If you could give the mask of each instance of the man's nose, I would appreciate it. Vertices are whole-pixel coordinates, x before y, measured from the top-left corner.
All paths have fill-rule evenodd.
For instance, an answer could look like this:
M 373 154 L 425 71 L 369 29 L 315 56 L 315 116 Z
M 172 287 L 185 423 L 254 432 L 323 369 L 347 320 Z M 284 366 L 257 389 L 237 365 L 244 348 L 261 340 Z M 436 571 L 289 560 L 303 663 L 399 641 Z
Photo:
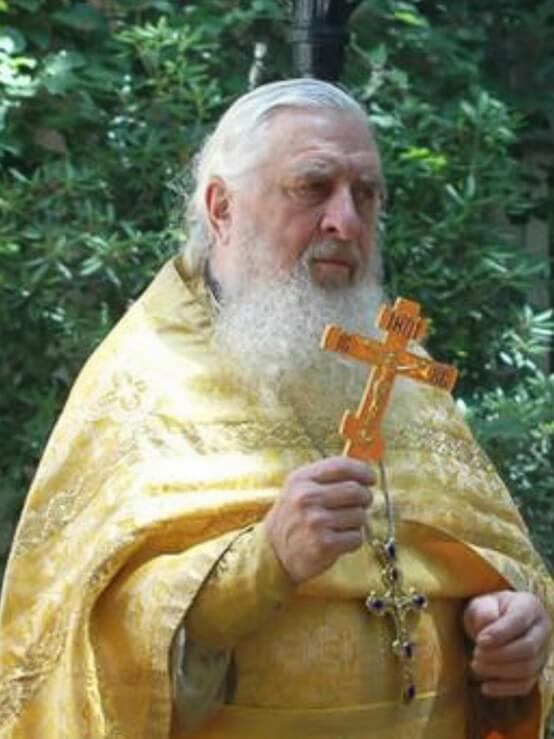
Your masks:
M 325 204 L 325 209 L 320 224 L 322 235 L 343 240 L 356 240 L 360 235 L 362 224 L 356 205 L 351 192 L 349 188 L 345 186 L 333 192 Z

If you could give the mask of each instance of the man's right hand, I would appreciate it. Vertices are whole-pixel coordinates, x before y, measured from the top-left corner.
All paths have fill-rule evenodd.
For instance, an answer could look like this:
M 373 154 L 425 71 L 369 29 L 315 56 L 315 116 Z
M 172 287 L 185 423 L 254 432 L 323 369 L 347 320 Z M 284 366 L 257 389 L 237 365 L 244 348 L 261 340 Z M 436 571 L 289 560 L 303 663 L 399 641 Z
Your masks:
M 373 498 L 369 488 L 374 482 L 374 475 L 363 462 L 346 457 L 332 457 L 302 467 L 288 476 L 281 494 L 266 516 L 265 524 L 268 537 L 281 563 L 293 582 L 298 583 L 316 576 L 332 565 L 342 554 L 356 550 L 363 542 L 363 527 L 367 520 L 367 511 Z

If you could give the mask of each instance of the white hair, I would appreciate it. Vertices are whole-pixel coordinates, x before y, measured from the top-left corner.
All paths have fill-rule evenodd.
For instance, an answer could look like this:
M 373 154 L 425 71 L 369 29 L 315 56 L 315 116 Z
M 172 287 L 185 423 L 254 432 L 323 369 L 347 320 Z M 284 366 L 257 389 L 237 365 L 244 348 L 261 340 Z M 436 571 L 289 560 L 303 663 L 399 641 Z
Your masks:
M 194 179 L 194 188 L 188 202 L 186 216 L 188 237 L 183 249 L 189 270 L 195 275 L 202 270 L 208 258 L 212 244 L 212 236 L 205 201 L 205 193 L 209 183 L 214 178 L 220 178 L 228 184 L 236 185 L 242 176 L 251 170 L 266 150 L 263 137 L 267 124 L 275 114 L 286 108 L 321 109 L 344 112 L 359 117 L 372 133 L 367 115 L 361 106 L 348 94 L 335 85 L 319 80 L 307 78 L 300 78 L 265 84 L 238 98 L 222 117 L 213 133 L 207 139 L 195 160 L 193 175 Z
M 367 365 L 321 352 L 320 343 L 325 327 L 329 324 L 337 324 L 352 332 L 380 336 L 372 326 L 383 298 L 381 286 L 370 269 L 360 271 L 359 279 L 347 285 L 325 287 L 315 282 L 310 271 L 312 256 L 321 242 L 306 249 L 290 271 L 275 267 L 270 275 L 258 272 L 249 275 L 242 287 L 221 303 L 214 319 L 213 347 L 221 359 L 221 372 L 228 372 L 228 383 L 253 393 L 269 413 L 282 407 L 283 402 L 292 406 L 299 417 L 318 435 L 336 424 L 346 407 L 355 407 L 367 376 Z M 262 235 L 241 242 L 242 258 L 249 253 L 252 260 L 263 260 L 263 255 L 271 252 L 271 246 Z

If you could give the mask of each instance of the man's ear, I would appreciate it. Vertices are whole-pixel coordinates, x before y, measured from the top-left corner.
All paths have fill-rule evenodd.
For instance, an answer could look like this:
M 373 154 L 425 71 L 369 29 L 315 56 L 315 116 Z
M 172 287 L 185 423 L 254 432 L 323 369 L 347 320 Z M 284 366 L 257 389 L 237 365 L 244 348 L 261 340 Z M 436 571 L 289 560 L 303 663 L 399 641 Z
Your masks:
M 209 182 L 205 192 L 205 202 L 210 223 L 216 241 L 225 244 L 230 234 L 231 216 L 231 194 L 225 182 L 219 178 L 215 178 Z

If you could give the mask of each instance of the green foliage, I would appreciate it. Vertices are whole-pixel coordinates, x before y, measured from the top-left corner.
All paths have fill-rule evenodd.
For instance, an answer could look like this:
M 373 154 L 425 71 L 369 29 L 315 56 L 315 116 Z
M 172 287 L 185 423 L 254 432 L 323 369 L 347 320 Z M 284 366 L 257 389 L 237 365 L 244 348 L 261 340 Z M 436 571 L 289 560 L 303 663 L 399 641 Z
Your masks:
M 50 428 L 81 363 L 181 239 L 178 191 L 180 176 L 203 137 L 233 97 L 247 88 L 254 39 L 269 42 L 265 74 L 267 80 L 288 75 L 286 5 L 278 0 L 209 0 L 181 3 L 176 0 L 97 0 L 88 3 L 59 0 L 15 0 L 0 4 L 0 85 L 0 271 L 3 392 L 0 405 L 4 426 L 0 491 L 0 559 L 5 555 L 24 494 Z M 511 227 L 536 213 L 538 204 L 529 197 L 515 157 L 521 137 L 542 130 L 553 113 L 552 82 L 552 1 L 527 4 L 524 11 L 515 0 L 458 0 L 452 3 L 364 0 L 351 18 L 353 35 L 345 81 L 367 107 L 381 144 L 389 188 L 385 241 L 390 292 L 416 297 L 434 319 L 430 347 L 436 355 L 461 367 L 459 393 L 475 431 L 520 502 L 543 553 L 553 557 L 552 522 L 552 379 L 538 370 L 538 358 L 551 332 L 550 318 L 528 303 L 529 285 L 546 266 L 533 264 L 525 255 Z M 511 88 L 505 70 L 524 64 L 514 50 L 522 37 L 540 40 L 525 87 Z
M 554 375 L 546 375 L 535 365 L 534 358 L 544 353 L 546 341 L 551 337 L 554 326 L 551 313 L 534 314 L 527 306 L 521 313 L 519 323 L 506 330 L 499 358 L 505 369 L 498 373 L 499 383 L 489 391 L 476 388 L 469 399 L 471 406 L 469 417 L 477 433 L 478 439 L 488 451 L 507 484 L 514 494 L 532 528 L 533 535 L 540 549 L 552 562 L 554 551 L 552 537 L 554 526 L 554 507 L 552 503 L 552 492 L 554 485 L 552 454 L 554 438 Z

